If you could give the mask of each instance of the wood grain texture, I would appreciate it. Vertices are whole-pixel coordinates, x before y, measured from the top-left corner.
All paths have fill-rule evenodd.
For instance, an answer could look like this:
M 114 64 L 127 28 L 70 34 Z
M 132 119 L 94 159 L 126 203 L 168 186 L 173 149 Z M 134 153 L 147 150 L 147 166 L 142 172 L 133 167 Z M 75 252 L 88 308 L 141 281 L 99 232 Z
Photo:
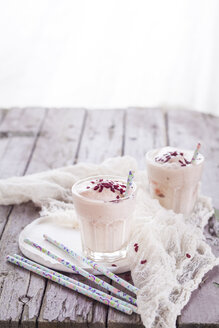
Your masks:
M 124 111 L 118 110 L 92 110 L 87 112 L 86 123 L 85 129 L 82 137 L 81 146 L 79 152 L 77 161 L 86 162 L 100 163 L 107 158 L 113 156 L 117 156 L 121 155 L 121 153 L 123 142 L 123 129 Z
M 35 218 L 38 216 L 38 210 L 33 208 L 32 204 L 23 204 L 25 205 L 15 206 L 11 214 L 1 239 L 0 246 L 1 250 L 0 261 L 1 292 L 0 297 L 0 327 L 4 328 L 9 326 L 9 322 L 12 327 L 18 327 L 26 299 L 26 294 L 28 289 L 30 273 L 11 264 L 6 261 L 6 255 L 15 253 L 20 254 L 18 247 L 18 239 L 20 231 Z
M 218 199 L 219 167 L 218 147 L 219 133 L 219 118 L 195 112 L 177 110 L 179 111 L 171 111 L 167 113 L 168 131 L 168 136 L 170 145 L 191 149 L 195 148 L 198 141 L 200 141 L 202 145 L 202 152 L 205 157 L 206 163 L 204 171 L 202 189 L 205 194 L 212 197 L 215 206 L 219 206 Z M 219 302 L 219 290 L 213 283 L 213 281 L 219 281 L 219 267 L 215 267 L 214 269 L 207 273 L 203 280 L 204 282 L 198 289 L 193 292 L 190 301 L 183 310 L 181 316 L 178 321 L 180 327 L 219 327 L 219 310 L 218 306 Z M 211 221 L 211 227 L 207 226 L 205 230 L 205 235 L 211 246 L 214 253 L 218 255 L 219 253 L 219 243 L 213 228 L 215 220 Z
M 75 156 L 80 139 L 83 124 L 85 115 L 85 111 L 81 109 L 49 109 L 48 111 L 33 153 L 32 159 L 29 165 L 26 173 L 29 174 L 44 170 L 53 169 L 62 166 L 72 164 L 75 158 Z M 29 287 L 26 295 L 30 299 L 24 306 L 22 318 L 22 326 L 26 328 L 34 327 L 38 318 L 44 294 L 44 290 L 47 297 L 49 297 L 50 290 L 49 288 L 45 290 L 46 286 L 46 280 L 35 275 L 36 274 L 30 274 Z
M 141 321 L 140 315 L 134 313 L 131 315 L 126 315 L 111 308 L 109 309 L 108 318 L 108 328 L 142 328 L 144 327 Z M 129 272 L 118 275 L 122 278 L 130 282 L 130 283 L 134 283 L 132 281 L 130 272 Z M 113 281 L 112 285 L 126 292 L 128 291 L 122 287 L 115 282 Z M 133 294 L 129 294 L 134 297 L 136 296 Z
M 56 168 L 63 166 L 71 165 L 74 161 L 77 153 L 83 124 L 85 117 L 85 110 L 81 109 L 72 109 L 68 108 L 56 109 L 51 108 L 48 111 L 43 125 L 41 130 L 39 139 L 37 141 L 36 148 L 33 154 L 33 158 L 28 168 L 28 174 Z
M 0 159 L 1 157 L 0 166 L 0 178 L 6 178 L 12 176 L 19 176 L 25 173 L 27 163 L 30 158 L 32 154 L 32 151 L 36 138 L 44 117 L 45 111 L 44 109 L 37 109 L 34 113 L 27 109 L 16 109 L 16 108 L 9 111 L 5 111 L 3 115 L 3 119 L 0 124 Z M 10 206 L 0 206 L 0 237 L 2 233 L 6 223 L 7 219 L 12 207 Z
M 57 152 L 61 151 L 65 145 L 69 152 L 63 157 L 63 165 L 73 162 L 76 151 L 79 139 L 84 117 L 84 110 L 69 110 L 67 114 L 65 111 L 55 111 L 57 123 L 50 125 L 51 120 L 52 110 L 49 110 L 44 123 L 47 130 L 47 136 L 40 131 L 38 141 L 32 144 L 32 152 L 31 157 L 26 164 L 25 170 L 27 174 L 35 172 L 36 168 L 43 170 L 60 166 L 61 160 L 56 162 Z M 23 313 L 23 320 L 21 323 L 23 327 L 34 327 L 38 316 L 45 287 L 45 280 L 18 268 L 7 264 L 7 267 L 10 274 L 10 280 L 19 281 L 21 285 L 15 284 L 11 290 L 9 280 L 7 280 L 7 271 L 2 273 L 6 277 L 2 283 L 2 301 L 5 296 L 10 297 L 15 295 L 14 304 L 9 304 L 8 310 L 0 308 L 0 317 L 5 325 L 10 324 L 17 327 Z M 32 204 L 26 204 L 21 206 L 15 207 L 10 216 L 1 241 L 1 248 L 6 249 L 9 254 L 15 253 L 11 244 L 6 241 L 11 238 L 12 243 L 18 247 L 18 236 L 21 230 L 34 219 L 38 216 L 38 210 L 34 208 Z M 64 137 L 69 135 L 69 124 L 74 140 L 58 139 L 62 132 Z M 36 125 L 35 117 L 38 112 L 34 110 L 31 115 L 33 119 L 32 125 L 29 123 L 29 128 Z M 47 167 L 45 162 L 38 159 L 42 159 L 45 156 L 51 162 Z M 16 126 L 15 122 L 19 118 L 10 120 L 12 126 Z M 22 115 L 22 121 L 28 122 L 28 117 Z M 2 262 L 5 263 L 5 254 L 1 253 Z M 44 143 L 48 143 L 50 148 L 43 147 Z M 16 234 L 13 233 L 14 224 L 16 224 Z M 4 302 L 0 302 L 0 306 L 4 307 Z M 74 132 L 73 123 L 77 127 Z M 24 137 L 20 138 L 21 145 Z M 28 210 L 28 215 L 23 214 Z M 78 123 L 76 124 L 75 117 Z M 17 248 L 15 252 L 18 252 Z M 33 135 L 33 133 L 28 134 Z
M 166 134 L 164 116 L 161 110 L 156 108 L 150 109 L 151 108 L 142 109 L 144 108 L 139 109 L 134 108 L 126 110 L 125 127 L 124 154 L 134 156 L 138 162 L 140 169 L 145 169 L 145 155 L 147 151 L 153 148 L 157 148 L 162 147 L 166 145 Z
M 166 141 L 165 128 L 165 123 L 164 116 L 161 110 L 157 109 L 133 109 L 126 110 L 125 128 L 124 155 L 130 155 L 136 158 L 138 162 L 141 169 L 145 169 L 145 153 L 149 150 L 155 147 L 160 147 L 165 146 Z M 130 316 L 119 313 L 110 307 L 108 315 L 108 328 L 143 327 L 141 320 L 139 315 L 133 314 Z M 127 278 L 130 277 L 130 273 L 126 273 L 120 276 Z M 117 284 L 113 282 L 113 286 Z
M 1 252 L 0 257 L 0 278 L 1 282 L 0 299 L 0 327 L 8 327 L 9 323 L 13 327 L 17 327 L 19 323 L 24 303 L 24 296 L 27 290 L 29 273 L 22 270 L 11 265 L 6 262 L 6 254 L 19 253 L 18 246 L 18 237 L 21 230 L 26 224 L 30 223 L 29 216 L 36 216 L 36 211 L 30 206 L 15 206 L 13 212 L 11 207 L 0 207 L 1 223 L 1 231 L 3 234 L 0 243 Z M 23 175 L 26 170 L 27 164 L 32 155 L 32 151 L 44 118 L 45 109 L 37 109 L 34 113 L 27 109 L 14 109 L 6 112 L 0 128 L 0 150 L 2 158 L 0 165 L 1 178 L 5 178 L 11 175 Z M 10 217 L 7 222 L 7 216 L 11 213 Z
M 71 327 L 87 327 L 102 328 L 106 326 L 107 314 L 107 307 L 84 296 L 79 295 L 76 293 L 60 287 L 50 282 L 48 282 L 47 290 L 43 302 L 38 321 L 39 328 L 54 327 L 54 323 L 59 328 Z M 91 111 L 87 113 L 86 120 L 76 162 L 87 161 L 92 161 L 97 164 L 107 157 L 121 155 L 122 150 L 123 126 L 123 112 L 111 111 Z M 89 284 L 89 282 L 80 276 L 74 276 L 80 281 L 85 282 Z M 105 278 L 109 282 L 109 278 Z

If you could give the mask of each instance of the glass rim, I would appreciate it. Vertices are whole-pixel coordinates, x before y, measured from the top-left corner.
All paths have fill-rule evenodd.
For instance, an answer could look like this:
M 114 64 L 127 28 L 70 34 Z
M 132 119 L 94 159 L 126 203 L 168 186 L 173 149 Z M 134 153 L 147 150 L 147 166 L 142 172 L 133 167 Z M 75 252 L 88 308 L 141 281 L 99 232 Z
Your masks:
M 78 197 L 78 198 L 87 202 L 99 204 L 107 204 L 120 203 L 123 201 L 130 199 L 132 195 L 133 195 L 137 188 L 137 186 L 135 182 L 132 182 L 133 189 L 132 190 L 131 194 L 125 197 L 118 199 L 108 201 L 92 199 L 86 197 L 81 195 L 76 189 L 78 185 L 86 181 L 96 179 L 107 178 L 111 178 L 111 180 L 116 179 L 117 179 L 125 183 L 126 185 L 127 179 L 128 178 L 124 177 L 111 175 L 98 175 L 96 176 L 90 176 L 86 178 L 80 179 L 74 183 L 74 184 L 71 189 L 72 190 L 72 194 Z

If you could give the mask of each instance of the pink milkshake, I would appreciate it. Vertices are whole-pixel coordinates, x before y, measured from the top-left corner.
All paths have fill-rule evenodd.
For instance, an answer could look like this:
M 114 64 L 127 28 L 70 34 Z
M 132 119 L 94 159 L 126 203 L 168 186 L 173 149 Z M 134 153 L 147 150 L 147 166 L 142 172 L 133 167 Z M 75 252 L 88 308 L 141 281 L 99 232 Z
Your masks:
M 83 251 L 89 257 L 96 261 L 113 261 L 126 256 L 126 249 L 129 239 L 131 228 L 133 213 L 135 206 L 135 197 L 136 185 L 133 183 L 128 196 L 125 196 L 126 184 L 126 178 L 110 176 L 97 176 L 81 180 L 74 185 L 72 189 L 74 205 L 79 219 Z
M 192 162 L 193 155 L 193 151 L 180 149 L 169 147 L 163 147 L 165 148 L 151 150 L 146 155 L 146 160 L 149 183 L 150 193 L 152 197 L 158 199 L 161 205 L 168 209 L 172 209 L 176 213 L 190 214 L 192 212 L 198 196 L 199 185 L 203 168 L 204 158 L 200 153 L 194 162 Z

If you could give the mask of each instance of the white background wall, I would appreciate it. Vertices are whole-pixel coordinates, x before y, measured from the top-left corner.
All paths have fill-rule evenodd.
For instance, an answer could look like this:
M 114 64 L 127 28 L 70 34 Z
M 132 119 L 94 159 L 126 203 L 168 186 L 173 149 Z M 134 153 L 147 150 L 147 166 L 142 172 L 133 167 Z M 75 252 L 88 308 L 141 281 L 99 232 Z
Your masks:
M 131 0 L 79 0 L 0 0 L 0 107 L 23 106 L 64 106 L 96 108 L 106 108 L 134 106 L 148 106 L 181 107 L 219 114 L 219 0 Z

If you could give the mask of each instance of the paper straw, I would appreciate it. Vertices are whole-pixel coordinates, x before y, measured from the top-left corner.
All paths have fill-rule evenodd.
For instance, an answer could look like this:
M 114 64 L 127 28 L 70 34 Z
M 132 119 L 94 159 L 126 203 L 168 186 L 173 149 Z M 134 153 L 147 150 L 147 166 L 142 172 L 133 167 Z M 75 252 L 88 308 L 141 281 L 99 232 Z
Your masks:
M 198 155 L 199 150 L 201 146 L 201 145 L 202 144 L 198 143 L 193 155 L 192 160 L 191 162 L 194 163 Z
M 125 293 L 116 288 L 104 281 L 90 273 L 76 265 L 69 262 L 53 253 L 45 248 L 44 248 L 28 239 L 24 239 L 24 242 L 35 248 L 41 252 L 56 260 L 60 263 L 77 273 L 80 274 L 90 280 L 104 288 L 118 296 L 119 296 L 124 299 L 135 305 L 137 305 L 136 299 Z
M 129 283 L 123 279 L 119 277 L 112 272 L 106 268 L 98 264 L 90 259 L 81 256 L 71 249 L 68 248 L 64 245 L 53 239 L 47 235 L 44 235 L 44 238 L 49 242 L 65 252 L 75 259 L 79 261 L 81 261 L 89 265 L 95 269 L 119 284 L 120 285 L 126 288 L 130 291 L 136 294 L 137 294 L 138 290 L 139 289 Z
M 16 254 L 14 254 L 13 257 L 23 262 L 39 269 L 46 272 L 56 276 L 57 278 L 61 278 L 71 283 L 91 291 L 97 294 L 98 295 L 103 296 L 109 299 L 110 300 L 114 301 L 123 305 L 130 308 L 133 312 L 138 313 L 137 308 L 137 307 L 122 300 L 116 298 L 111 295 L 107 294 L 106 293 L 94 288 L 90 286 L 73 279 L 66 276 L 60 273 L 50 269 L 37 263 L 23 257 Z
M 128 177 L 127 179 L 126 190 L 124 196 L 125 197 L 127 197 L 129 194 L 130 189 L 132 185 L 132 183 L 134 176 L 134 171 L 129 171 Z
M 102 296 L 100 296 L 90 290 L 88 290 L 74 284 L 56 276 L 46 271 L 40 269 L 22 261 L 17 259 L 14 257 L 8 255 L 7 258 L 8 261 L 19 266 L 35 273 L 59 284 L 70 289 L 78 292 L 93 299 L 117 309 L 127 314 L 131 314 L 132 310 L 129 308 L 123 305 L 108 299 Z

